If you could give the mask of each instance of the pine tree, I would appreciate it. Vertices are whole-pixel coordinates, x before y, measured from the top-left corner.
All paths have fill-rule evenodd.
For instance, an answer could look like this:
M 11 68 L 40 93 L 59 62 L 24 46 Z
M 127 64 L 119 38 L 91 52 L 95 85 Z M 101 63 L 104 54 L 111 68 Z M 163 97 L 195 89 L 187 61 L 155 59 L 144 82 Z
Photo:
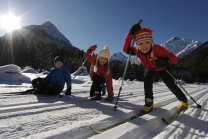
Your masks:
M 35 47 L 35 52 L 37 53 L 33 53 L 35 61 L 34 61 L 33 66 L 35 69 L 46 70 L 44 69 L 49 70 L 50 70 L 52 66 L 51 63 L 52 59 L 51 57 L 51 53 L 50 46 L 40 41 Z

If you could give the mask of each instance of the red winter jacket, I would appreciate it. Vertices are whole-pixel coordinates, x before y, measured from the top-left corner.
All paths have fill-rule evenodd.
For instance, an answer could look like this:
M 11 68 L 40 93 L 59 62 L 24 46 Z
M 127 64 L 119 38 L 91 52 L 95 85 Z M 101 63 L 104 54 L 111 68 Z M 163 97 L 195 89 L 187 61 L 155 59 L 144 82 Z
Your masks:
M 90 72 L 90 77 L 92 80 L 92 75 L 94 74 L 98 74 L 99 76 L 103 76 L 105 78 L 107 91 L 109 96 L 114 96 L 113 88 L 112 83 L 112 76 L 110 71 L 107 75 L 108 76 L 104 76 L 104 65 L 101 65 L 98 70 L 99 70 L 99 74 L 94 72 L 94 64 L 95 66 L 97 56 L 91 56 L 85 61 L 91 63 Z M 88 57 L 91 52 L 88 50 L 87 51 L 85 54 L 85 57 Z
M 150 60 L 150 57 L 151 53 L 145 54 L 144 54 L 138 50 L 138 51 L 137 53 L 136 47 L 133 47 L 131 54 L 132 55 L 137 55 L 137 57 L 139 57 L 143 65 L 149 70 L 156 71 L 160 71 L 164 69 L 165 68 L 162 68 L 156 67 L 153 60 Z M 172 64 L 177 64 L 178 60 L 178 58 L 173 54 L 169 52 L 164 48 L 159 45 L 155 44 L 154 45 L 152 49 L 152 52 L 155 57 L 162 57 L 166 58 L 165 57 L 169 59 Z M 123 45 L 123 51 L 128 54 L 130 53 L 130 43 L 133 37 L 133 34 L 127 34 L 126 38 Z

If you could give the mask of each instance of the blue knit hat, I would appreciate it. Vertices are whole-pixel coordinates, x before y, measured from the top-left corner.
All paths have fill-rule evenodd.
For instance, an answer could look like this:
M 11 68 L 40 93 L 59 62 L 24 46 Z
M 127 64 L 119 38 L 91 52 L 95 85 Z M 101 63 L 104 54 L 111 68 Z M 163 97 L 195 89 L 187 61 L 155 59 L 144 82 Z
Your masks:
M 64 58 L 61 56 L 57 56 L 54 60 L 54 65 L 57 61 L 61 61 L 64 65 Z

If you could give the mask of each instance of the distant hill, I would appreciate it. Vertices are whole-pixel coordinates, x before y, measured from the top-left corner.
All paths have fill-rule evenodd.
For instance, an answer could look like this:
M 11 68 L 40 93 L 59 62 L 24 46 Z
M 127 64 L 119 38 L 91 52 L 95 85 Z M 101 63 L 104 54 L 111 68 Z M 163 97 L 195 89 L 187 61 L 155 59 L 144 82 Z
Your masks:
M 190 53 L 182 60 L 178 63 L 178 66 L 182 66 L 186 68 L 189 68 L 189 70 L 196 68 L 200 68 L 202 69 L 207 67 L 208 69 L 208 41 L 204 43 L 199 47 Z
M 191 73 L 195 74 L 195 73 L 202 78 L 205 78 L 205 81 L 208 76 L 208 41 L 204 43 L 199 47 L 188 55 L 176 65 L 176 68 L 178 68 L 186 70 L 190 72 Z

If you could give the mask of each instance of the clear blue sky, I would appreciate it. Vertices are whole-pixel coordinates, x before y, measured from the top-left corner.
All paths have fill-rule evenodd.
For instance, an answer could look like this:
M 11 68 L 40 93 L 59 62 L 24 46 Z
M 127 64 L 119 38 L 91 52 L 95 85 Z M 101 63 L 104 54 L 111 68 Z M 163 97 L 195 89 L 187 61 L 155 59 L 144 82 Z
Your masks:
M 143 19 L 142 27 L 149 27 L 154 31 L 153 34 L 154 43 L 161 44 L 175 36 L 188 39 L 197 40 L 203 42 L 208 41 L 208 0 L 0 0 L 0 16 L 6 15 L 11 11 L 16 17 L 20 17 L 19 27 L 30 25 L 40 25 L 47 21 L 51 21 L 58 29 L 72 44 L 80 49 L 85 50 L 92 45 L 97 44 L 98 46 L 96 53 L 107 44 L 110 48 L 111 55 L 117 52 L 122 52 L 122 46 L 126 35 L 132 25 L 136 23 L 139 19 Z M 5 34 L 6 30 L 0 27 L 0 37 Z

